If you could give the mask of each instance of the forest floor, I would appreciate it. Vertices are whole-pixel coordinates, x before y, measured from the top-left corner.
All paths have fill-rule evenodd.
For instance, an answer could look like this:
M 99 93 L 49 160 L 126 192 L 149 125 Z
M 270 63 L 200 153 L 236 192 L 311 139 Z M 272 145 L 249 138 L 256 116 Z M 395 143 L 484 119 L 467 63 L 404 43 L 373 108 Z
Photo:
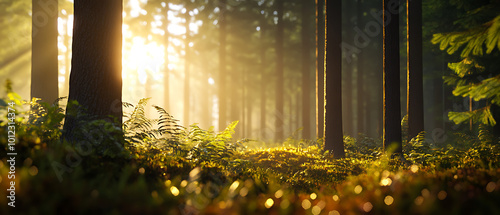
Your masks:
M 380 140 L 364 137 L 356 139 L 349 137 L 344 138 L 347 158 L 335 160 L 329 152 L 323 152 L 321 141 L 297 140 L 290 138 L 272 148 L 255 148 L 245 140 L 233 140 L 232 134 L 237 123 L 233 123 L 224 131 L 218 133 L 193 126 L 186 128 L 169 124 L 169 130 L 162 130 L 153 123 L 165 124 L 167 120 L 147 120 L 141 113 L 139 104 L 128 116 L 124 123 L 125 140 L 110 135 L 112 127 L 101 121 L 90 122 L 82 128 L 82 141 L 76 144 L 61 142 L 61 123 L 64 116 L 58 107 L 45 106 L 32 113 L 17 111 L 13 121 L 16 132 L 14 150 L 10 149 L 9 129 L 9 119 L 0 121 L 1 144 L 0 153 L 0 188 L 6 198 L 0 198 L 0 214 L 261 214 L 487 214 L 500 214 L 500 143 L 486 130 L 481 130 L 480 135 L 470 135 L 457 132 L 447 145 L 437 146 L 427 142 L 420 136 L 403 146 L 405 161 L 391 158 L 390 153 L 382 151 Z M 9 105 L 2 105 L 1 114 L 7 115 Z

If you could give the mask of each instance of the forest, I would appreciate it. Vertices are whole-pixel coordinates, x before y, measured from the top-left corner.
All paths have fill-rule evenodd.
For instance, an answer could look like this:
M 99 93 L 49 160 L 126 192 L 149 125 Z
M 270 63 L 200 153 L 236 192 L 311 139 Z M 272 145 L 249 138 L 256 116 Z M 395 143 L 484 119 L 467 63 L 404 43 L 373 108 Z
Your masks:
M 500 1 L 495 0 L 137 0 L 0 0 L 0 194 L 0 214 L 329 214 L 500 214 L 500 76 Z

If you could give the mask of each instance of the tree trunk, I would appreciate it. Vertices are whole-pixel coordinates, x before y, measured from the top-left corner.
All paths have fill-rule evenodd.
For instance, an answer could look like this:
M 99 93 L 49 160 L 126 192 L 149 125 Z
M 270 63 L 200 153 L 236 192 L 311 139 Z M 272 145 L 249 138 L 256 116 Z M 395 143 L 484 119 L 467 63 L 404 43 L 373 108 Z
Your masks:
M 341 1 L 326 1 L 326 8 L 326 63 L 325 86 L 325 150 L 333 151 L 334 158 L 341 158 L 345 157 L 343 138 L 342 121 L 342 76 L 342 68 L 341 64 L 342 60 L 340 45 L 342 41 L 342 30 Z
M 370 130 L 376 130 L 370 127 L 371 123 L 370 111 L 368 107 L 371 96 L 366 91 L 368 83 L 365 83 L 364 80 L 366 79 L 370 80 L 369 77 L 370 74 L 366 73 L 364 69 L 363 70 L 364 60 L 365 56 L 367 56 L 363 50 L 357 56 L 356 67 L 358 77 L 357 78 L 357 86 L 358 93 L 357 97 L 358 101 L 357 114 L 358 118 L 357 123 L 358 127 L 357 132 L 359 133 L 363 133 L 368 135 L 369 131 L 368 129 L 371 128 Z M 356 26 L 358 27 L 365 26 L 363 20 L 362 16 L 363 12 L 362 8 L 363 4 L 361 0 L 357 0 L 356 7 L 357 11 L 356 12 Z M 363 97 L 364 94 L 367 97 Z
M 352 60 L 354 56 L 350 53 L 344 50 L 344 56 L 342 64 L 342 72 L 343 86 L 342 90 L 343 94 L 342 108 L 343 112 L 343 130 L 347 135 L 354 136 L 357 134 L 355 127 L 355 111 L 356 109 L 354 105 L 354 91 L 353 80 L 354 68 Z M 342 5 L 344 13 L 342 13 L 343 27 L 345 29 L 345 34 L 343 34 L 343 39 L 347 41 L 353 41 L 354 36 L 353 32 L 353 28 L 351 20 L 353 5 L 353 0 L 348 0 Z
M 316 134 L 317 138 L 324 138 L 324 119 L 325 115 L 324 110 L 324 75 L 325 41 L 325 25 L 324 14 L 325 0 L 316 0 Z
M 71 37 L 66 33 L 63 37 L 64 45 L 66 47 L 66 51 L 64 55 L 65 72 L 64 76 L 65 80 L 64 83 L 61 97 L 67 97 L 69 92 L 69 78 L 71 66 L 71 54 L 70 49 Z M 68 26 L 68 22 L 66 22 L 65 30 L 67 31 Z
M 122 0 L 115 0 L 99 1 L 95 0 L 91 1 L 75 0 L 74 5 L 74 25 L 72 50 L 73 52 L 70 78 L 69 101 L 77 101 L 88 117 L 76 119 L 73 114 L 75 110 L 70 107 L 67 108 L 67 112 L 64 128 L 64 137 L 69 141 L 75 141 L 74 136 L 75 132 L 79 132 L 79 127 L 83 121 L 89 121 L 95 119 L 104 119 L 113 121 L 118 128 L 121 128 L 122 120 L 122 79 L 121 74 L 122 66 L 121 62 L 122 58 Z
M 168 19 L 169 3 L 170 2 L 166 1 L 165 11 L 163 12 L 164 18 L 163 22 L 164 24 L 164 28 L 165 32 L 164 37 L 164 78 L 163 86 L 164 94 L 164 106 L 163 108 L 169 112 L 170 112 L 170 101 L 169 78 L 170 74 L 169 63 L 169 58 L 168 49 L 170 45 L 169 41 L 170 35 L 169 31 L 168 30 L 169 23 L 170 23 Z
M 186 7 L 185 18 L 185 25 L 186 31 L 184 45 L 185 49 L 184 66 L 185 75 L 184 82 L 184 124 L 185 126 L 189 126 L 190 121 L 189 117 L 191 108 L 190 103 L 190 49 L 189 45 L 190 41 L 190 27 L 189 27 L 191 16 L 189 15 L 189 11 Z
M 310 40 L 310 31 L 309 26 L 311 25 L 310 16 L 311 1 L 303 0 L 301 9 L 302 17 L 302 28 L 301 32 L 302 48 L 302 123 L 303 129 L 302 134 L 302 138 L 306 139 L 310 139 L 311 135 L 310 130 L 311 130 L 310 119 L 310 82 L 311 62 L 310 47 L 311 49 Z
M 219 131 L 223 131 L 227 125 L 227 121 L 226 116 L 227 116 L 226 83 L 226 50 L 226 11 L 227 13 L 226 4 L 226 0 L 220 0 L 219 29 L 219 80 L 218 87 L 219 93 L 218 97 L 219 103 Z
M 266 71 L 267 65 L 266 56 L 267 44 L 262 44 L 260 58 L 261 75 L 260 86 L 260 98 L 261 102 L 260 105 L 260 135 L 262 140 L 266 140 L 267 139 L 266 124 L 266 116 L 267 112 L 266 109 L 267 93 L 266 91 L 267 87 L 266 87 L 268 83 L 266 77 L 267 79 Z M 265 32 L 266 28 L 263 26 L 264 24 L 261 26 L 261 30 L 260 34 L 262 43 L 264 40 Z M 261 22 L 264 23 L 266 22 Z
M 356 107 L 357 113 L 357 128 L 356 135 L 360 133 L 364 134 L 366 133 L 365 126 L 365 121 L 366 117 L 365 112 L 366 108 L 365 107 L 365 103 L 367 98 L 365 96 L 366 94 L 365 90 L 364 75 L 363 70 L 360 70 L 358 66 L 357 73 L 357 81 L 356 79 L 357 85 L 357 109 Z
M 284 4 L 284 0 L 276 0 L 275 3 L 276 3 L 277 19 L 275 46 L 276 54 L 276 102 L 276 110 L 275 127 L 276 133 L 275 140 L 279 141 L 283 140 L 284 134 L 284 86 L 284 25 L 283 20 Z
M 400 80 L 399 37 L 399 17 L 398 13 L 394 13 L 394 4 L 397 4 L 396 10 L 399 10 L 399 1 L 384 0 L 383 9 L 384 7 L 383 51 L 384 60 L 383 64 L 384 70 L 384 119 L 383 142 L 385 151 L 389 148 L 394 149 L 396 153 L 402 153 L 401 130 L 401 126 L 400 87 Z
M 418 135 L 418 133 L 424 130 L 423 92 L 423 85 L 422 44 L 422 4 L 421 0 L 407 0 L 407 65 L 407 102 L 408 124 L 408 140 Z
M 33 29 L 32 32 L 32 56 L 31 91 L 31 97 L 41 98 L 42 102 L 52 103 L 59 97 L 58 92 L 58 28 L 57 24 L 58 14 L 58 1 L 54 0 L 49 0 L 45 1 L 39 0 L 32 0 L 33 13 L 32 20 Z

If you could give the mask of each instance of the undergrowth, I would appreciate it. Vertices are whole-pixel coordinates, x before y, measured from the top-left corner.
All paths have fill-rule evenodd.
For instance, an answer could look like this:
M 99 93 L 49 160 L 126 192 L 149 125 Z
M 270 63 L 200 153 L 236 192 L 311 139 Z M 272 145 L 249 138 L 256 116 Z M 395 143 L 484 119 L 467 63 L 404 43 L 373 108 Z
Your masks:
M 123 126 L 124 139 L 117 144 L 100 140 L 109 139 L 106 135 L 107 121 L 93 121 L 80 131 L 86 139 L 76 143 L 61 142 L 62 126 L 64 117 L 63 108 L 58 103 L 48 104 L 36 101 L 24 102 L 14 92 L 9 92 L 0 102 L 0 115 L 7 116 L 7 103 L 13 101 L 16 112 L 17 161 L 16 172 L 16 208 L 7 207 L 7 198 L 0 198 L 0 211 L 3 215 L 15 210 L 25 214 L 86 214 L 90 213 L 121 214 L 181 214 L 188 213 L 221 214 L 231 212 L 247 214 L 266 213 L 296 214 L 330 214 L 350 212 L 359 213 L 408 213 L 412 214 L 449 212 L 462 213 L 466 211 L 494 213 L 499 211 L 497 203 L 500 199 L 500 150 L 497 139 L 483 125 L 477 137 L 458 132 L 445 147 L 437 147 L 427 140 L 423 132 L 404 145 L 405 162 L 393 158 L 382 150 L 381 140 L 363 136 L 356 138 L 344 136 L 347 158 L 335 160 L 332 155 L 323 151 L 323 140 L 299 140 L 292 135 L 286 141 L 271 148 L 252 147 L 249 139 L 235 140 L 232 135 L 238 122 L 233 122 L 224 131 L 216 132 L 212 129 L 202 129 L 196 124 L 184 127 L 161 107 L 153 106 L 159 114 L 159 119 L 148 119 L 144 111 L 149 99 L 143 99 L 136 106 L 126 102 Z M 3 157 L 0 163 L 1 189 L 6 191 L 9 171 L 6 135 L 2 135 L 0 153 Z M 7 122 L 3 117 L 0 122 L 0 133 L 6 134 Z M 460 209 L 465 204 L 477 204 L 479 208 Z

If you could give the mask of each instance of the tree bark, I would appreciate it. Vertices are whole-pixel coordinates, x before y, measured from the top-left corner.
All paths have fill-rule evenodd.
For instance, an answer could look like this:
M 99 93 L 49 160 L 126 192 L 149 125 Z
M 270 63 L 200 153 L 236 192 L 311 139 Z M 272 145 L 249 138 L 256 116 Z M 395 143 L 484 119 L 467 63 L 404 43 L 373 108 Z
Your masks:
M 325 25 L 324 14 L 325 0 L 316 0 L 316 134 L 317 138 L 324 138 L 324 119 L 325 115 L 324 110 L 324 73 L 325 65 L 324 67 L 325 57 Z
M 345 157 L 343 138 L 342 119 L 342 65 L 341 67 L 342 59 L 340 45 L 342 41 L 342 30 L 341 1 L 326 1 L 326 48 L 326 62 L 325 85 L 325 150 L 332 152 L 335 158 L 341 158 Z
M 388 0 L 384 0 L 383 5 L 384 10 L 383 47 L 383 55 L 384 59 L 383 63 L 384 71 L 384 93 L 384 106 L 383 111 L 384 120 L 383 141 L 384 149 L 393 148 L 395 153 L 402 153 L 401 128 L 400 86 L 400 80 L 399 37 L 399 13 L 389 12 L 394 10 L 394 4 L 396 4 L 396 10 L 399 10 L 399 1 Z
M 32 23 L 33 27 L 32 34 L 32 58 L 31 89 L 31 97 L 41 98 L 42 102 L 52 103 L 59 97 L 58 92 L 58 31 L 57 27 L 58 11 L 58 1 L 54 0 L 49 0 L 45 1 L 39 0 L 33 0 L 32 3 L 33 10 Z
M 302 134 L 302 138 L 307 139 L 311 139 L 310 129 L 311 131 L 310 120 L 310 74 L 311 70 L 310 48 L 310 32 L 309 26 L 311 25 L 310 20 L 310 7 L 312 1 L 308 0 L 303 0 L 301 9 L 302 21 L 301 39 L 302 41 L 302 123 L 303 129 Z
M 422 4 L 421 0 L 407 0 L 407 69 L 407 102 L 408 124 L 408 142 L 412 138 L 418 135 L 418 133 L 424 130 L 423 92 L 423 85 L 422 44 Z
M 67 113 L 64 126 L 64 137 L 69 141 L 74 141 L 74 134 L 79 131 L 79 127 L 83 122 L 95 119 L 104 119 L 114 122 L 117 127 L 121 129 L 122 119 L 122 78 L 121 74 L 122 66 L 122 0 L 116 0 L 98 1 L 96 0 L 75 0 L 74 5 L 74 23 L 72 53 L 72 65 L 70 78 L 69 101 L 77 101 L 82 109 L 88 117 L 78 119 L 72 114 L 75 110 L 70 107 L 67 108 Z
M 353 59 L 352 53 L 344 51 L 344 56 L 342 64 L 342 73 L 343 85 L 342 89 L 343 95 L 342 107 L 343 113 L 343 130 L 347 135 L 354 136 L 357 134 L 355 126 L 355 111 L 356 109 L 354 103 L 354 89 L 353 80 L 354 68 L 352 59 Z M 343 23 L 343 28 L 346 29 L 343 35 L 343 39 L 346 41 L 353 41 L 354 36 L 353 31 L 353 27 L 351 20 L 353 5 L 353 0 L 348 0 L 342 5 L 344 13 L 342 13 Z
M 226 0 L 220 0 L 220 4 L 219 25 L 219 80 L 218 87 L 219 93 L 218 97 L 219 103 L 219 131 L 223 131 L 227 126 L 227 122 L 226 115 L 227 117 L 226 84 L 226 78 L 227 74 L 226 69 L 226 10 Z
M 276 0 L 277 21 L 276 32 L 276 43 L 275 47 L 276 53 L 276 99 L 276 112 L 275 125 L 276 133 L 275 140 L 279 141 L 283 140 L 284 134 L 284 72 L 284 25 L 283 20 L 284 4 L 284 0 Z

